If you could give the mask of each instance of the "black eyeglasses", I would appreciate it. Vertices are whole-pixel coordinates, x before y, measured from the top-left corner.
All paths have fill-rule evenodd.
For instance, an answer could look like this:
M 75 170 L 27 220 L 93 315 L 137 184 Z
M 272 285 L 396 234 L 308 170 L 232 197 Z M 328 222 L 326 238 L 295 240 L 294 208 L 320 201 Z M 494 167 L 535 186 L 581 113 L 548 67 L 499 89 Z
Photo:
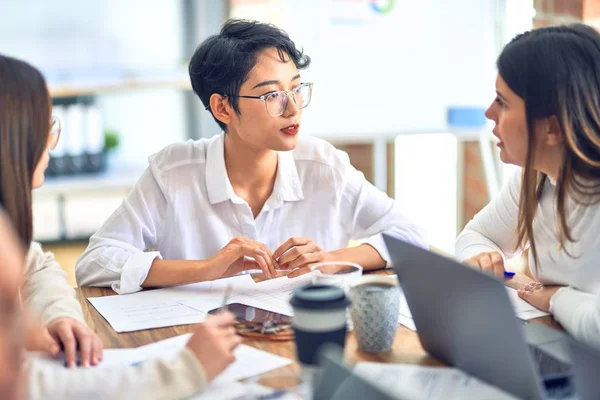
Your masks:
M 303 83 L 290 91 L 278 91 L 272 92 L 259 96 L 229 95 L 224 95 L 227 97 L 233 97 L 253 99 L 258 99 L 264 102 L 266 111 L 270 116 L 275 117 L 281 116 L 286 111 L 289 96 L 291 95 L 294 102 L 301 109 L 307 107 L 310 103 L 312 95 L 312 87 L 313 83 Z M 204 108 L 206 110 L 210 109 L 210 105 Z

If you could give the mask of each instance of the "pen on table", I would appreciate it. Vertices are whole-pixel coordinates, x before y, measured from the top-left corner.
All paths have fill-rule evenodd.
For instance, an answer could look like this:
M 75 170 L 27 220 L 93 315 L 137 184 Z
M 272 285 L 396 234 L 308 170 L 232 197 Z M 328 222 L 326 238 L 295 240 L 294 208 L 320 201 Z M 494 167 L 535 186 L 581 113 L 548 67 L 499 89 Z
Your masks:
M 505 271 L 504 274 L 504 278 L 511 278 L 515 276 L 515 272 Z

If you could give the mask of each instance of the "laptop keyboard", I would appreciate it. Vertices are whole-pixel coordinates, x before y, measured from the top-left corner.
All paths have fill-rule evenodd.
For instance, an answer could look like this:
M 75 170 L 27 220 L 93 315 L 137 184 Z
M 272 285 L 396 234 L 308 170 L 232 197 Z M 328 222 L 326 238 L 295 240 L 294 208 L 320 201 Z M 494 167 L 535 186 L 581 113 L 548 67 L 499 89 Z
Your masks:
M 531 354 L 534 362 L 540 375 L 545 378 L 548 377 L 552 377 L 556 375 L 563 375 L 570 371 L 570 366 L 567 364 L 547 354 L 547 353 L 532 345 L 528 345 Z
M 556 400 L 574 400 L 578 399 L 575 392 L 574 388 L 569 378 L 563 377 L 556 380 L 553 379 L 549 381 L 548 380 L 544 381 L 546 396 L 547 399 Z
M 575 399 L 575 392 L 570 377 L 570 366 L 567 364 L 547 354 L 533 345 L 528 345 L 529 349 L 532 355 L 533 360 L 543 381 L 548 398 L 553 399 Z

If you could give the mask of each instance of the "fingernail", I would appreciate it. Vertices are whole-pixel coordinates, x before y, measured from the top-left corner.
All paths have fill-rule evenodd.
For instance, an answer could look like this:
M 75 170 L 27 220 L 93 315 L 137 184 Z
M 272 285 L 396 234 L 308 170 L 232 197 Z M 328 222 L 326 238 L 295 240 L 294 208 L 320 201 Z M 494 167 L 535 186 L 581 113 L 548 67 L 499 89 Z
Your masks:
M 90 366 L 89 362 L 87 360 L 85 363 L 84 361 L 83 367 L 85 368 L 89 368 Z

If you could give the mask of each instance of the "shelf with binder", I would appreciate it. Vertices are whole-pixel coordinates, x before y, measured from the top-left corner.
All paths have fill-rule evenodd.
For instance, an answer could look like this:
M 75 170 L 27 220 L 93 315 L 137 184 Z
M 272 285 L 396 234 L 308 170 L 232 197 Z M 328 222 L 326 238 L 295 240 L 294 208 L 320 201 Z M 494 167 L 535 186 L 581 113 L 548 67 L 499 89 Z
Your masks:
M 91 98 L 81 98 L 68 101 L 60 100 L 53 100 L 53 116 L 57 118 L 62 127 L 61 136 L 56 147 L 51 153 L 51 157 L 46 174 L 48 178 L 58 176 L 82 173 L 95 173 L 104 170 L 106 166 L 105 141 L 105 123 L 100 109 L 96 106 Z
M 118 206 L 142 173 L 146 165 L 114 166 L 107 161 L 107 137 L 109 130 L 102 112 L 96 103 L 94 95 L 53 99 L 53 113 L 62 123 L 61 137 L 56 148 L 52 151 L 46 175 L 47 179 L 44 185 L 34 191 L 33 205 L 34 213 L 34 240 L 49 242 L 64 240 L 78 240 L 92 235 Z
M 49 79 L 49 89 L 51 97 L 55 99 L 97 95 L 137 89 L 172 88 L 176 89 L 190 90 L 191 86 L 187 72 L 181 68 L 176 70 L 159 73 L 121 73 L 113 74 L 108 76 L 104 75 L 85 77 L 79 77 L 75 74 L 59 79 Z

